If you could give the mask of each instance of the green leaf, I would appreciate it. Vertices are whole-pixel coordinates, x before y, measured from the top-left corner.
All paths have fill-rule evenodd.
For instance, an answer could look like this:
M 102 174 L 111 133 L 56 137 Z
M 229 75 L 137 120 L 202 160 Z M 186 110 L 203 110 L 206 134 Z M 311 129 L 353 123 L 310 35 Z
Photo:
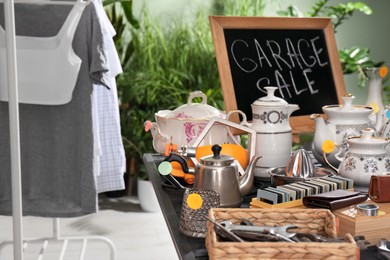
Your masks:
M 278 16 L 282 16 L 287 17 L 289 16 L 289 12 L 287 11 L 283 11 L 281 10 L 276 12 Z
M 283 10 L 277 11 L 277 14 L 281 16 L 294 17 L 301 17 L 303 16 L 302 12 L 298 9 L 298 7 L 294 5 L 291 5 L 287 7 L 286 10 Z
M 128 22 L 135 28 L 140 28 L 140 25 L 138 21 L 133 14 L 133 0 L 129 0 L 127 1 L 121 1 L 121 5 L 123 9 L 125 16 L 126 17 Z
M 316 17 L 321 16 L 321 14 L 325 12 L 326 6 L 326 4 L 330 1 L 328 0 L 318 0 L 313 6 L 308 14 L 311 17 Z
M 348 9 L 351 10 L 357 10 L 367 15 L 371 15 L 373 12 L 371 8 L 364 3 L 362 2 L 349 2 L 347 5 Z

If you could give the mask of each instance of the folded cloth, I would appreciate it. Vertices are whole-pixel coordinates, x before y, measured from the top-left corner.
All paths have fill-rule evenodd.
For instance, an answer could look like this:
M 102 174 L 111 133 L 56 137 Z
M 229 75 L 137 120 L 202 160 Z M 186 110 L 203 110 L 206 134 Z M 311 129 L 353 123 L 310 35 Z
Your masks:
M 363 194 L 357 191 L 351 191 L 339 189 L 334 191 L 313 195 L 305 196 L 302 200 L 304 206 L 312 208 L 323 208 L 331 210 L 331 211 L 346 207 L 366 201 L 368 198 L 368 194 Z

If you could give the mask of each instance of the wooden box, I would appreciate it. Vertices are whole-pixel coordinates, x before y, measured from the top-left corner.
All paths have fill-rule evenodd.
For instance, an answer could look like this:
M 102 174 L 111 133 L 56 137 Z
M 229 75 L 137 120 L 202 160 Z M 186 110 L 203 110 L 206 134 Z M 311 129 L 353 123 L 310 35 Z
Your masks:
M 296 243 L 284 242 L 233 242 L 219 241 L 211 222 L 207 222 L 208 228 L 206 236 L 206 245 L 210 259 L 311 259 L 359 259 L 360 251 L 351 235 L 345 234 L 346 242 L 318 243 L 320 242 L 300 242 Z M 269 208 L 265 209 L 221 208 L 214 208 L 209 211 L 209 217 L 217 221 L 231 220 L 234 224 L 238 224 L 243 219 L 247 219 L 255 225 L 262 226 L 270 226 L 292 224 L 298 226 L 291 232 L 312 233 L 337 237 L 337 230 L 336 217 L 329 210 L 321 209 L 289 209 Z
M 378 216 L 361 216 L 356 214 L 356 210 L 353 208 L 346 208 L 337 210 L 333 212 L 338 218 L 339 222 L 339 235 L 345 235 L 347 232 L 354 236 L 359 235 L 363 235 L 367 241 L 369 241 L 372 245 L 376 245 L 381 238 L 390 239 L 390 203 L 376 203 L 368 199 L 367 203 L 375 204 L 379 206 L 379 211 Z

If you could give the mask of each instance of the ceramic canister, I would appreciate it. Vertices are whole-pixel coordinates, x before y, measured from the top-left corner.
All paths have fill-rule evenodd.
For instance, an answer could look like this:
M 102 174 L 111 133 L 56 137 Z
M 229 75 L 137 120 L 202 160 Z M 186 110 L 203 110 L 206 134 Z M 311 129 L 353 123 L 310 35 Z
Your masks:
M 251 105 L 252 109 L 252 128 L 257 131 L 256 140 L 256 156 L 260 156 L 263 158 L 256 164 L 256 176 L 269 178 L 269 169 L 277 167 L 286 167 L 291 156 L 292 144 L 292 130 L 289 121 L 290 114 L 299 109 L 299 105 L 289 104 L 281 98 L 275 96 L 274 93 L 277 88 L 275 87 L 266 87 L 267 92 L 267 96 L 261 98 L 257 100 Z
M 375 130 L 368 128 L 361 131 L 363 132 L 362 136 L 352 137 L 347 140 L 349 147 L 348 151 L 344 155 L 338 168 L 339 174 L 345 177 L 352 179 L 354 182 L 355 189 L 364 191 L 368 191 L 371 175 L 384 175 L 390 171 L 390 155 L 384 148 L 389 144 L 390 140 L 373 136 Z

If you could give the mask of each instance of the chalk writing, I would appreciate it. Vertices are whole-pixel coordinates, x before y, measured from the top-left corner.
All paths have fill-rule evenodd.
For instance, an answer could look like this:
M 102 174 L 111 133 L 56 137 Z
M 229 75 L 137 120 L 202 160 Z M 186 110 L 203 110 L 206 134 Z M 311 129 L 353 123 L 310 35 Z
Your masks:
M 275 40 L 267 40 L 260 42 L 257 38 L 253 38 L 250 42 L 243 39 L 237 39 L 232 42 L 230 49 L 235 65 L 244 73 L 257 73 L 261 75 L 261 70 L 274 68 L 273 74 L 264 77 L 260 77 L 256 82 L 257 89 L 266 94 L 264 87 L 268 86 L 273 82 L 275 82 L 280 94 L 283 99 L 286 95 L 291 98 L 295 95 L 299 95 L 307 91 L 312 95 L 320 92 L 316 87 L 316 81 L 310 78 L 312 72 L 311 68 L 328 66 L 330 64 L 326 60 L 325 54 L 322 47 L 318 42 L 319 36 L 308 39 L 300 38 L 294 41 L 290 38 L 286 38 L 279 42 Z M 246 56 L 244 49 L 253 48 L 254 52 L 250 52 L 253 56 Z M 300 87 L 295 83 L 300 81 Z M 275 80 L 271 81 L 270 76 Z

